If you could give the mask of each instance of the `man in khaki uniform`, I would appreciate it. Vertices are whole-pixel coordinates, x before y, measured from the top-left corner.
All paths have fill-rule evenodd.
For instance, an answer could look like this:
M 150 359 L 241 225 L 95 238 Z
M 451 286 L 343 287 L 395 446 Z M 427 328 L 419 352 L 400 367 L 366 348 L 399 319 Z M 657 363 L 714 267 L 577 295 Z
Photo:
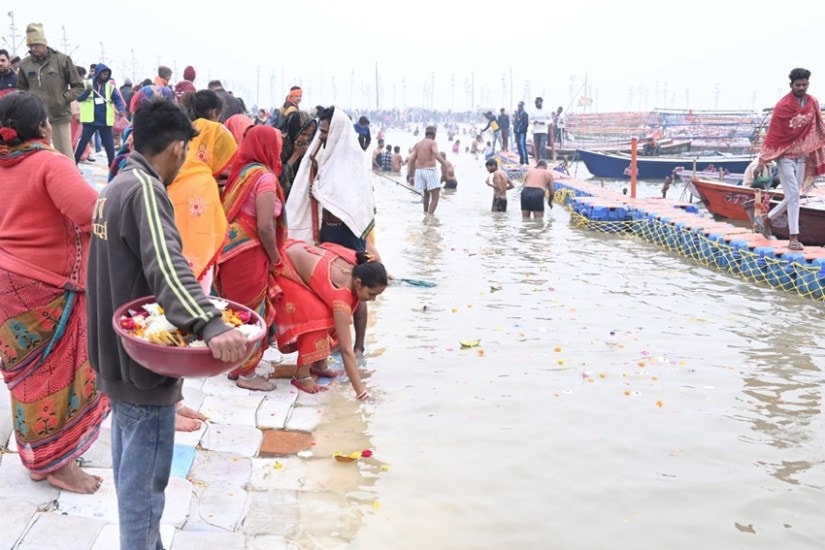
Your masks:
M 42 24 L 38 23 L 30 23 L 26 28 L 27 44 L 30 49 L 29 55 L 21 61 L 18 73 L 18 89 L 31 91 L 41 96 L 48 108 L 49 121 L 53 129 L 52 143 L 56 149 L 70 158 L 74 158 L 71 136 L 71 103 L 79 97 L 84 90 L 84 85 L 71 58 L 67 55 L 48 47 Z

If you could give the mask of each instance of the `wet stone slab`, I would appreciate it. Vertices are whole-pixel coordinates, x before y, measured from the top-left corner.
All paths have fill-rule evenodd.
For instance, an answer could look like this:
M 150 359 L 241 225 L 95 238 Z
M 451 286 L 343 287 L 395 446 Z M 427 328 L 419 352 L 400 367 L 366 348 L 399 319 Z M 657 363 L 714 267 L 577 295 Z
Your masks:
M 65 515 L 53 512 L 38 513 L 17 550 L 40 550 L 49 549 L 72 550 L 91 550 L 105 525 L 103 520 L 77 516 Z

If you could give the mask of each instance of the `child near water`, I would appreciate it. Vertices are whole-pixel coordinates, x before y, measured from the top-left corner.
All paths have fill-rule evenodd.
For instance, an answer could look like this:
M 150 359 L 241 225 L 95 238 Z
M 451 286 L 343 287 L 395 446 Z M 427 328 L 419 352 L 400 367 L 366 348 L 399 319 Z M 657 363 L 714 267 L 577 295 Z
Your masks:
M 493 198 L 491 212 L 506 212 L 507 208 L 507 191 L 515 187 L 504 170 L 499 169 L 497 161 L 492 158 L 486 161 L 485 166 L 490 174 L 485 184 L 493 188 Z

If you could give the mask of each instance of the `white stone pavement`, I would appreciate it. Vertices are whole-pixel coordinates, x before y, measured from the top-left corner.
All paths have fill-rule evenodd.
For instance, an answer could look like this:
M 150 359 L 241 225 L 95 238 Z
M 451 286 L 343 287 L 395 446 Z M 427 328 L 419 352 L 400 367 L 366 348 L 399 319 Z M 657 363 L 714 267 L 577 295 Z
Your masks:
M 339 420 L 346 423 L 360 414 L 349 384 L 344 377 L 330 391 L 312 395 L 297 391 L 286 379 L 276 379 L 278 389 L 265 393 L 242 390 L 224 376 L 189 380 L 184 383 L 184 403 L 210 418 L 199 431 L 191 433 L 176 432 L 174 461 L 162 524 L 162 539 L 167 550 L 345 548 L 355 538 L 363 515 L 378 505 L 370 487 L 386 467 L 374 459 L 363 459 L 353 464 L 340 464 L 332 459 L 333 451 L 359 451 L 368 445 L 363 426 L 341 430 Z M 108 418 L 97 441 L 81 459 L 83 467 L 105 479 L 101 489 L 95 495 L 79 495 L 54 488 L 45 481 L 33 482 L 18 458 L 12 428 L 9 393 L 4 387 L 0 392 L 0 516 L 4 521 L 0 534 L 0 549 L 39 550 L 112 550 L 118 548 L 118 519 L 110 447 L 110 422 Z M 267 429 L 293 435 L 316 432 L 307 452 L 261 456 L 259 451 Z M 94 165 L 80 164 L 85 176 L 98 189 L 105 185 L 105 167 L 99 162 Z
M 379 461 L 363 459 L 354 464 L 339 464 L 331 458 L 337 449 L 359 439 L 349 436 L 335 437 L 336 429 L 320 437 L 300 455 L 261 457 L 259 453 L 264 431 L 270 429 L 311 433 L 321 424 L 332 400 L 337 400 L 340 414 L 356 415 L 358 406 L 345 379 L 327 392 L 312 395 L 297 391 L 286 379 L 276 379 L 278 389 L 266 393 L 241 390 L 223 376 L 184 381 L 184 404 L 200 411 L 210 419 L 199 431 L 190 433 L 176 432 L 174 461 L 162 524 L 162 537 L 167 550 L 318 548 L 346 548 L 357 532 L 359 508 L 368 509 L 373 500 L 368 487 L 383 469 Z M 0 391 L 0 515 L 4 520 L 0 535 L 0 549 L 41 550 L 51 549 L 106 550 L 118 549 L 118 522 L 110 446 L 110 423 L 108 418 L 97 441 L 82 458 L 83 467 L 105 479 L 101 489 L 95 495 L 81 495 L 60 490 L 43 481 L 32 482 L 15 451 L 8 390 Z

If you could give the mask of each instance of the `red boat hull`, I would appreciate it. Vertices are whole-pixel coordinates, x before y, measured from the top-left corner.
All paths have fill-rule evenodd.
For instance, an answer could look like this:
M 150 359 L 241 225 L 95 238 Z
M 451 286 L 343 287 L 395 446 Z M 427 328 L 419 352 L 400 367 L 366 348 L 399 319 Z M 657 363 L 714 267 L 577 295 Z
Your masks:
M 825 246 L 825 206 L 819 197 L 818 199 L 810 200 L 803 199 L 800 206 L 799 229 L 798 239 L 805 245 L 818 246 Z M 789 235 L 787 223 L 787 216 L 785 214 L 772 221 L 771 226 L 772 233 L 779 239 L 787 239 Z M 775 206 L 779 201 L 773 200 L 771 206 Z
M 735 220 L 749 220 L 750 218 L 743 205 L 748 201 L 753 200 L 755 196 L 755 189 L 739 185 L 735 185 L 719 181 L 708 180 L 696 177 L 690 180 L 708 211 L 717 216 Z M 781 199 L 783 195 L 781 191 L 767 191 L 772 197 L 777 197 Z

